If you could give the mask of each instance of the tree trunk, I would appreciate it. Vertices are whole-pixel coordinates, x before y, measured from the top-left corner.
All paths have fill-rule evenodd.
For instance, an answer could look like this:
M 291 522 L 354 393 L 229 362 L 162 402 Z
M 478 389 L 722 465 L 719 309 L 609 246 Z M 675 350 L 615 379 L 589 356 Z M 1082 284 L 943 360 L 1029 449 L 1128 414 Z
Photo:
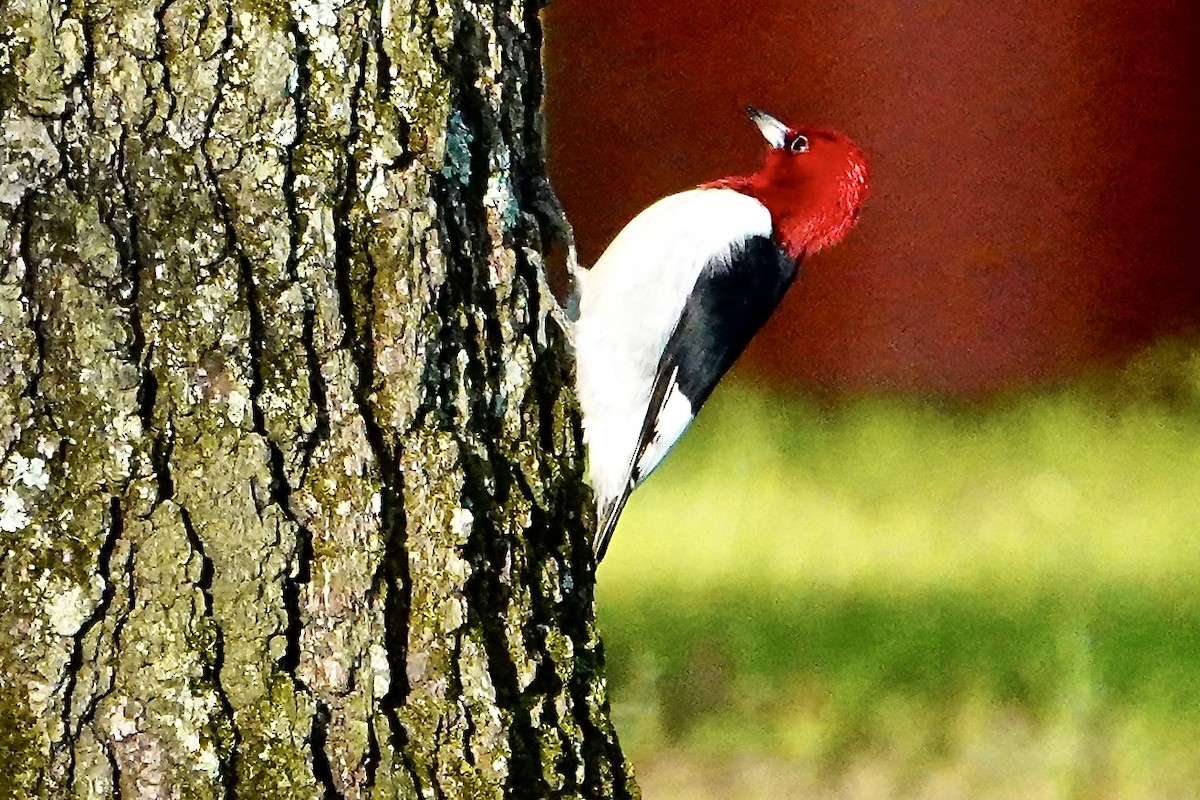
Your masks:
M 205 798 L 628 797 L 637 795 L 609 722 L 592 601 L 582 449 L 565 336 L 550 319 L 542 252 L 566 230 L 543 169 L 539 8 L 536 2 L 298 0 L 290 5 L 246 0 L 70 0 L 65 4 L 4 0 L 0 9 L 0 777 L 3 797 Z

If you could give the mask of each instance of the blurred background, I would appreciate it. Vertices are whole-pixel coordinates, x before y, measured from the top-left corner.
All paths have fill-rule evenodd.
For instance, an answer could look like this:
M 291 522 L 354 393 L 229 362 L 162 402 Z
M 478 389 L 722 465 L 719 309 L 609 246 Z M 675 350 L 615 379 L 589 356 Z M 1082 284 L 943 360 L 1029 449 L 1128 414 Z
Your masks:
M 753 103 L 790 122 L 831 125 L 855 138 L 872 162 L 873 195 L 847 242 L 807 262 L 802 279 L 666 464 L 632 501 L 599 576 L 598 600 L 617 724 L 648 798 L 929 797 L 1200 798 L 1200 153 L 1200 5 L 1183 0 L 901 4 L 682 0 L 555 0 L 545 11 L 551 173 L 588 264 L 628 219 L 657 198 L 713 178 L 754 170 L 764 147 L 743 109 Z

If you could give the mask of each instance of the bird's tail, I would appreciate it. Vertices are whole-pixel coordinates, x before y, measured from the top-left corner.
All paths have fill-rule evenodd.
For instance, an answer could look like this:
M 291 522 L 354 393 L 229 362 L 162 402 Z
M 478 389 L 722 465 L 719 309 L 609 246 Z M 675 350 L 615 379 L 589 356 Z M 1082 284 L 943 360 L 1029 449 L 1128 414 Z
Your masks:
M 604 556 L 618 521 L 632 490 L 632 486 L 627 486 L 619 495 L 607 501 L 598 504 L 598 522 L 593 544 L 596 565 L 600 563 Z

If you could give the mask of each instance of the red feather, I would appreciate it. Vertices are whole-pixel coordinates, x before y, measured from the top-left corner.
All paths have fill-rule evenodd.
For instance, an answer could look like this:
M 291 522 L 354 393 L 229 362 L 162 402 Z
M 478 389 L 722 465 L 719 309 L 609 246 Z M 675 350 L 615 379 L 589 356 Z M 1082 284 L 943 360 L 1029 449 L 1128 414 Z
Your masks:
M 706 184 L 704 188 L 726 188 L 735 190 L 759 200 L 771 213 L 774 238 L 794 260 L 842 240 L 853 225 L 868 194 L 868 167 L 862 151 L 847 138 L 836 131 L 820 128 L 790 129 L 789 137 L 800 135 L 807 137 L 810 149 L 803 152 L 792 152 L 784 148 L 771 148 L 762 167 L 752 175 L 722 179 Z

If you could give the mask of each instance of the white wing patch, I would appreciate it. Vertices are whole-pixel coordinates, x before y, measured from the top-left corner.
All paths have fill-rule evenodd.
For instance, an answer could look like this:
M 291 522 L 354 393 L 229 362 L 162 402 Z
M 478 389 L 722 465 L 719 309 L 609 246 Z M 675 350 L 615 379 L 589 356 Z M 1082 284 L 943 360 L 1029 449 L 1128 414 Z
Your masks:
M 678 368 L 671 375 L 669 388 L 665 396 L 663 405 L 655 421 L 652 437 L 635 467 L 632 481 L 635 487 L 646 479 L 660 463 L 694 418 L 692 407 L 690 402 L 679 389 L 677 380 Z

